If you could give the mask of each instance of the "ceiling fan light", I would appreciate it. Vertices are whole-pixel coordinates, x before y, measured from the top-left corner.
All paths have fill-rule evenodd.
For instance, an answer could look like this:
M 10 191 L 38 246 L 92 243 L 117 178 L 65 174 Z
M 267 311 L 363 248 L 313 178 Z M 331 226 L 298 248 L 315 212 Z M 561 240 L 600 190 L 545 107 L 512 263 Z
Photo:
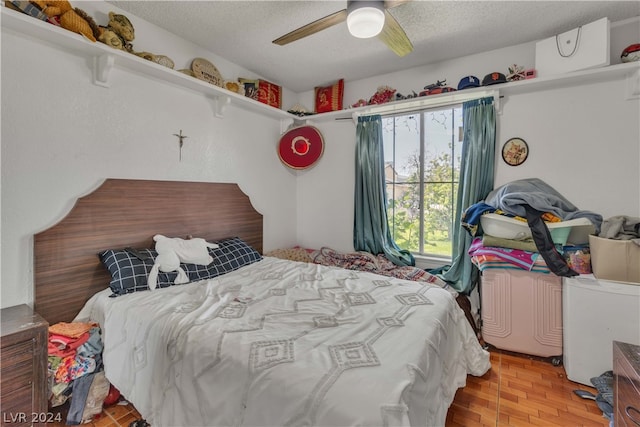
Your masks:
M 348 13 L 347 20 L 347 24 L 349 31 L 354 37 L 361 38 L 370 38 L 378 35 L 383 29 L 385 19 L 383 3 L 375 1 L 349 1 L 347 9 Z

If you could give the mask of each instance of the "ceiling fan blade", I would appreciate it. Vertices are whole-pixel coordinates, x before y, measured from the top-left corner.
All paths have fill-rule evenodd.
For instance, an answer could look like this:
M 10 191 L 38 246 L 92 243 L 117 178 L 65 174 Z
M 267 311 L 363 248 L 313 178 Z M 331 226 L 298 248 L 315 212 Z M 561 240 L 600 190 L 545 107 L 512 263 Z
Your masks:
M 377 37 L 384 42 L 391 50 L 399 56 L 402 57 L 413 51 L 413 45 L 400 25 L 394 17 L 390 14 L 388 10 L 385 10 L 385 23 L 382 31 Z
M 316 33 L 318 32 L 345 21 L 347 17 L 347 13 L 346 8 L 330 15 L 326 16 L 299 28 L 276 39 L 272 43 L 280 45 L 285 45 L 292 42 Z
M 385 0 L 384 3 L 384 8 L 387 9 L 395 7 L 411 1 L 412 0 Z

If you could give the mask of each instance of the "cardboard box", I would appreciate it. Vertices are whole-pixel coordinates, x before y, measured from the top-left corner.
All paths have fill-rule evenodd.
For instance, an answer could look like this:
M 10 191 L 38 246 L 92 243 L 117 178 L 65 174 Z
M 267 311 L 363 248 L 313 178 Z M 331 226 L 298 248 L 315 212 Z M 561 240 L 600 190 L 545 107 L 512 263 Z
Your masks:
M 602 238 L 590 234 L 589 239 L 591 257 L 592 271 L 596 278 L 606 280 L 631 283 L 640 285 L 640 247 L 633 242 L 628 240 L 618 240 Z

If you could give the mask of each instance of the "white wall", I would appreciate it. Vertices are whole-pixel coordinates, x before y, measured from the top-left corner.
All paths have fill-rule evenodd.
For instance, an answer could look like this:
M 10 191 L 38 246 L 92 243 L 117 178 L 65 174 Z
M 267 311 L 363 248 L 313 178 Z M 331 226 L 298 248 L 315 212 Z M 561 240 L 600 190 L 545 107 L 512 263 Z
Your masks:
M 353 249 L 353 190 L 355 182 L 354 170 L 355 164 L 355 128 L 351 120 L 341 120 L 334 122 L 314 124 L 321 130 L 325 143 L 324 154 L 314 167 L 299 173 L 298 180 L 297 206 L 298 210 L 297 223 L 299 244 L 304 247 L 317 248 L 329 246 L 337 250 L 349 251 Z
M 640 153 L 639 101 L 625 99 L 626 80 L 620 79 L 615 81 L 510 97 L 504 104 L 497 137 L 500 147 L 509 138 L 519 136 L 526 140 L 530 149 L 529 158 L 519 167 L 509 167 L 499 158 L 495 184 L 500 185 L 516 179 L 538 176 L 551 185 L 579 208 L 598 212 L 605 218 L 615 215 L 640 216 L 640 201 L 638 191 L 640 180 L 638 161 Z
M 216 182 L 236 182 L 250 197 L 256 209 L 264 215 L 264 250 L 296 244 L 296 197 L 296 178 L 280 162 L 275 150 L 280 134 L 280 121 L 229 106 L 223 119 L 215 118 L 209 101 L 199 94 L 116 68 L 111 72 L 110 89 L 91 84 L 91 72 L 86 59 L 2 29 L 2 113 L 1 156 L 2 216 L 1 228 L 2 266 L 0 285 L 0 307 L 33 302 L 33 234 L 49 227 L 64 217 L 78 197 L 91 192 L 106 178 L 159 179 Z M 172 135 L 180 130 L 187 136 L 179 162 L 178 139 Z M 214 56 L 192 46 L 189 54 L 210 58 Z M 167 194 L 167 205 L 171 206 L 171 195 Z M 174 39 L 176 46 L 184 44 Z

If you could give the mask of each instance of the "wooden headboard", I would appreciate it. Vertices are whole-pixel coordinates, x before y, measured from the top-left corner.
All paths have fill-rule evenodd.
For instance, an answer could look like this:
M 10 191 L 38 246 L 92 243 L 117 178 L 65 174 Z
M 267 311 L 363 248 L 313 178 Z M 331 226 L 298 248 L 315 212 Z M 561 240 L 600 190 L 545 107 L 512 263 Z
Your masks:
M 253 208 L 249 199 L 236 184 L 220 183 L 108 179 L 90 195 L 79 198 L 70 212 L 58 223 L 34 236 L 35 310 L 51 324 L 62 321 L 71 322 L 88 299 L 94 294 L 108 287 L 110 276 L 96 255 L 102 250 L 128 247 L 153 248 L 153 237 L 156 233 L 172 237 L 200 237 L 210 241 L 229 237 L 238 236 L 261 253 L 263 249 L 263 216 Z

